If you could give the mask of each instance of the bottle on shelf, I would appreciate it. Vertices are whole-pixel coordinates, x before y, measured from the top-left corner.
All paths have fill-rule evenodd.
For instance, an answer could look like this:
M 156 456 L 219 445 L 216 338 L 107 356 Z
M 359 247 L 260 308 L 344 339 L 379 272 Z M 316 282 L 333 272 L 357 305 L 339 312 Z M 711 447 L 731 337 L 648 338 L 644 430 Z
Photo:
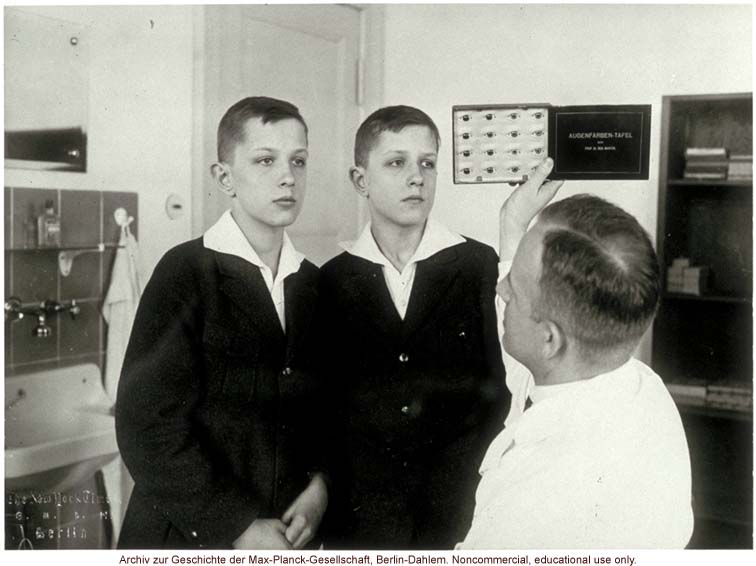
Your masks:
M 61 243 L 61 225 L 60 216 L 55 212 L 53 199 L 48 199 L 45 203 L 45 209 L 44 213 L 38 216 L 37 223 L 37 246 L 43 248 L 48 247 L 59 247 Z

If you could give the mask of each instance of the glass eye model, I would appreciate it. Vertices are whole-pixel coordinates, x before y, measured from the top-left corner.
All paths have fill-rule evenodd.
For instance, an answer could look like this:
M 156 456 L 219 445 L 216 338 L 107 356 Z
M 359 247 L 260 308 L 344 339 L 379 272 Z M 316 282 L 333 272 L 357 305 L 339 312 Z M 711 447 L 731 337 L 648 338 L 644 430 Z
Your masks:
M 471 136 L 469 132 L 464 132 L 466 133 L 462 133 L 461 136 L 464 139 L 470 139 Z
M 508 153 L 515 156 L 520 154 L 520 150 L 516 148 L 514 148 L 509 150 L 508 149 Z
M 486 120 L 494 120 L 492 119 L 496 116 L 492 113 L 487 113 L 485 116 Z
M 508 167 L 508 171 L 512 173 L 516 173 L 521 169 L 517 166 L 513 166 L 509 168 Z
M 534 154 L 539 155 L 543 153 L 543 148 L 537 147 L 538 148 L 534 148 L 530 151 Z
M 485 170 L 486 172 L 490 174 L 495 172 L 495 168 L 493 167 L 487 167 Z
M 542 130 L 536 130 L 532 132 L 531 131 L 531 135 L 536 137 L 540 137 L 544 135 L 544 131 Z
M 469 157 L 471 155 L 471 151 L 469 150 L 463 150 L 461 153 L 461 155 L 465 157 Z
M 469 121 L 471 119 L 470 115 L 466 114 L 465 114 L 461 116 L 461 119 L 464 121 Z
M 515 138 L 519 136 L 521 134 L 517 131 L 515 130 L 513 131 L 507 132 L 506 136 L 507 135 L 513 138 Z
M 485 136 L 489 138 L 493 138 L 496 135 L 495 132 L 491 131 L 487 131 L 489 132 L 485 132 Z
M 519 113 L 515 112 L 512 112 L 508 114 L 508 117 L 512 120 L 516 120 L 518 117 L 519 119 Z
M 465 175 L 470 174 L 471 170 L 470 168 L 463 168 L 462 171 L 463 175 L 464 173 Z
M 540 119 L 543 117 L 543 113 L 539 111 L 537 111 L 531 114 L 532 118 L 536 119 Z
M 493 156 L 495 154 L 495 150 L 491 149 L 488 150 L 487 149 L 485 153 L 489 156 Z

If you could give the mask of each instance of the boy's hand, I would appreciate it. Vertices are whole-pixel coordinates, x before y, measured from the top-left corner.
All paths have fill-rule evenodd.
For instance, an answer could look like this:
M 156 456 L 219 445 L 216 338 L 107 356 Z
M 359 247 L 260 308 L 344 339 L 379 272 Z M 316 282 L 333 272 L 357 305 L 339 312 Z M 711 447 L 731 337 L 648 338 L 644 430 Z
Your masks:
M 327 487 L 322 474 L 315 474 L 306 489 L 300 494 L 283 515 L 282 520 L 288 527 L 285 532 L 286 537 L 294 549 L 301 549 L 313 538 L 316 533 L 323 515 L 326 509 L 328 501 Z
M 525 183 L 515 189 L 502 206 L 500 213 L 500 256 L 502 260 L 512 259 L 519 243 L 526 232 L 531 221 L 554 197 L 557 191 L 562 185 L 564 181 L 547 181 L 546 179 L 553 167 L 553 162 L 552 158 L 547 158 L 528 179 Z
M 277 519 L 255 519 L 250 525 L 233 543 L 234 549 L 257 550 L 291 550 L 292 547 L 285 535 L 286 529 L 286 525 L 281 521 Z

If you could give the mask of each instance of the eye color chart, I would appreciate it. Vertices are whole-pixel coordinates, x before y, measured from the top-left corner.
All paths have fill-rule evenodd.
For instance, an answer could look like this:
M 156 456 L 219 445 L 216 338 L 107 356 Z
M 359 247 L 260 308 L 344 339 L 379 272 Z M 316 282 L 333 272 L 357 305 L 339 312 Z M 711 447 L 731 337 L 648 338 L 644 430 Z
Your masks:
M 648 179 L 651 105 L 622 105 L 554 106 L 545 103 L 472 106 L 456 106 L 452 107 L 453 141 L 453 183 L 459 184 L 503 183 L 520 184 L 549 156 L 555 161 L 550 179 L 608 180 L 629 179 Z
M 453 114 L 454 183 L 459 184 L 471 183 L 524 182 L 524 177 L 544 160 L 548 153 L 548 104 L 528 106 L 516 105 L 482 107 L 454 106 Z

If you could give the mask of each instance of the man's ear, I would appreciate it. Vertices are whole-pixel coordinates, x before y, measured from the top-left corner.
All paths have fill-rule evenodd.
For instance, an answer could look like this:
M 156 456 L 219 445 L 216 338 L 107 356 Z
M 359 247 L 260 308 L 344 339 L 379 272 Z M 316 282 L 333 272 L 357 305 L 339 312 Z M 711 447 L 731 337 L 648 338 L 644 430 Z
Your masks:
M 211 165 L 211 173 L 217 184 L 221 192 L 230 197 L 235 197 L 236 193 L 234 189 L 229 168 L 227 164 L 223 162 L 216 162 Z
M 352 166 L 349 171 L 350 179 L 355 189 L 359 195 L 365 198 L 369 198 L 368 192 L 366 175 L 364 167 L 360 166 Z
M 562 328 L 556 322 L 549 320 L 544 320 L 540 322 L 540 328 L 542 335 L 542 354 L 545 359 L 550 360 L 554 358 L 562 352 L 566 345 L 566 336 Z

